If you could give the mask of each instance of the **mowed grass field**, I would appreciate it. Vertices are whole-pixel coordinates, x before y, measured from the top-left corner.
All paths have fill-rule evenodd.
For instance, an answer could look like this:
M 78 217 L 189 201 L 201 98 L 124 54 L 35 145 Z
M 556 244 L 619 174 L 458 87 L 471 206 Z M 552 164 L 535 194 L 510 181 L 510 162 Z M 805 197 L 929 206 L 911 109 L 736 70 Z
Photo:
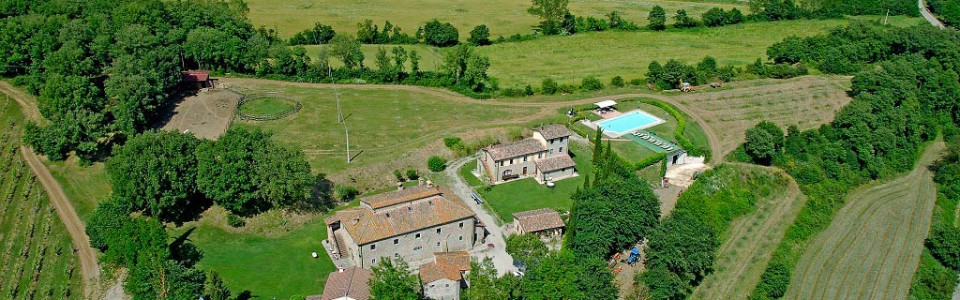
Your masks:
M 757 199 L 755 211 L 734 220 L 727 231 L 723 235 L 723 242 L 717 254 L 714 265 L 715 271 L 707 276 L 694 291 L 690 299 L 747 299 L 750 293 L 759 282 L 761 276 L 786 230 L 796 217 L 806 202 L 806 198 L 791 178 L 788 184 L 767 197 Z M 755 169 L 763 169 L 762 167 L 747 165 L 739 165 L 740 168 Z M 783 172 L 778 170 L 766 172 Z
M 849 194 L 846 204 L 839 212 L 825 231 L 819 234 L 806 250 L 796 266 L 785 299 L 907 299 L 913 274 L 917 268 L 929 227 L 937 192 L 932 173 L 928 168 L 932 162 L 939 158 L 945 146 L 940 140 L 927 147 L 914 169 L 903 177 Z
M 70 238 L 43 189 L 36 179 L 22 160 L 18 150 L 23 119 L 20 113 L 18 105 L 4 95 L 0 101 L 0 299 L 82 299 L 84 294 L 78 262 Z
M 270 81 L 223 79 L 224 84 L 233 84 L 244 92 L 259 93 L 272 92 L 300 101 L 304 107 L 297 113 L 279 120 L 265 122 L 235 121 L 234 126 L 249 128 L 259 128 L 273 133 L 276 140 L 302 149 L 314 171 L 335 175 L 330 178 L 336 182 L 365 185 L 392 182 L 392 170 L 420 169 L 425 170 L 427 158 L 431 155 L 444 155 L 448 152 L 441 142 L 443 137 L 463 132 L 533 120 L 530 115 L 535 109 L 507 104 L 496 104 L 467 99 L 444 92 L 426 93 L 395 87 L 383 88 L 357 86 L 353 87 L 343 86 L 339 89 L 342 112 L 346 125 L 337 122 L 337 110 L 336 91 L 329 86 L 296 84 Z M 349 130 L 351 163 L 346 162 L 347 130 Z
M 466 40 L 471 29 L 476 25 L 485 24 L 489 27 L 493 38 L 499 35 L 528 34 L 539 21 L 526 10 L 532 5 L 530 0 L 490 0 L 486 1 L 468 0 L 447 1 L 437 0 L 420 0 L 398 1 L 376 0 L 247 0 L 250 11 L 248 16 L 254 25 L 277 29 L 282 37 L 287 37 L 311 27 L 318 22 L 335 27 L 335 31 L 355 34 L 359 23 L 368 18 L 380 27 L 387 20 L 412 36 L 421 25 L 434 18 L 451 23 L 458 28 L 461 40 Z M 690 15 L 699 17 L 702 13 L 713 7 L 720 7 L 726 9 L 739 8 L 745 15 L 749 10 L 745 2 L 722 0 L 694 0 L 684 1 L 662 0 L 647 1 L 635 0 L 570 0 L 569 11 L 578 16 L 590 16 L 601 17 L 614 10 L 619 11 L 623 17 L 640 25 L 645 25 L 650 10 L 656 5 L 662 6 L 671 17 L 678 9 L 686 9 Z
M 520 43 L 505 43 L 479 48 L 480 52 L 490 57 L 491 63 L 489 74 L 499 79 L 502 86 L 522 86 L 528 84 L 538 86 L 543 79 L 551 78 L 561 83 L 579 84 L 586 76 L 597 76 L 606 85 L 613 76 L 623 76 L 626 80 L 643 77 L 651 61 L 659 61 L 662 65 L 669 59 L 676 59 L 689 63 L 698 62 L 708 55 L 716 58 L 719 64 L 742 66 L 754 62 L 757 58 L 765 59 L 767 47 L 789 36 L 811 36 L 848 23 L 848 20 L 799 20 L 791 21 L 749 23 L 715 28 L 701 28 L 681 30 L 671 29 L 665 32 L 617 32 L 613 31 L 562 36 L 553 36 Z
M 673 97 L 682 110 L 696 115 L 704 121 L 703 128 L 713 133 L 719 142 L 722 153 L 713 153 L 724 157 L 744 142 L 744 132 L 763 120 L 774 122 L 784 128 L 791 125 L 797 125 L 801 130 L 814 128 L 833 120 L 836 113 L 851 100 L 846 93 L 850 84 L 850 78 L 839 76 L 805 76 L 786 80 L 774 80 L 766 79 L 732 83 L 722 90 L 708 89 L 700 92 L 683 94 Z

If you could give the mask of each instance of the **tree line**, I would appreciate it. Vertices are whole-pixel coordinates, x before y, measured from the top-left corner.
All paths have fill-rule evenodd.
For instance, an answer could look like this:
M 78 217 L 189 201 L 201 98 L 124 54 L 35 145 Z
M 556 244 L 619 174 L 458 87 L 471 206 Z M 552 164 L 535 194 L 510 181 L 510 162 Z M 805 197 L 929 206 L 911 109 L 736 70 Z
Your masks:
M 933 165 L 934 179 L 937 184 L 938 193 L 931 224 L 919 265 L 914 276 L 910 291 L 911 299 L 947 299 L 951 298 L 958 283 L 956 270 L 960 269 L 960 230 L 956 226 L 956 210 L 960 201 L 960 128 L 953 126 L 949 126 L 943 129 L 944 139 L 947 145 L 947 150 L 943 158 Z
M 912 168 L 922 143 L 933 139 L 941 128 L 960 124 L 960 81 L 957 74 L 960 70 L 960 35 L 954 32 L 938 30 L 930 26 L 898 28 L 864 24 L 853 24 L 825 34 L 802 39 L 790 38 L 769 48 L 768 54 L 772 60 L 803 61 L 834 73 L 855 74 L 849 94 L 854 99 L 839 111 L 834 121 L 815 129 L 801 131 L 795 126 L 788 126 L 786 133 L 775 124 L 764 122 L 747 131 L 745 144 L 732 155 L 734 159 L 779 166 L 795 177 L 809 200 L 779 246 L 751 297 L 757 299 L 774 299 L 782 297 L 790 281 L 791 272 L 802 252 L 800 245 L 827 226 L 831 217 L 844 203 L 844 197 L 852 188 L 872 180 L 888 177 Z M 834 61 L 845 62 L 844 68 L 831 69 Z M 867 53 L 853 54 L 855 48 Z M 788 44 L 803 47 L 784 47 Z
M 938 19 L 948 26 L 951 26 L 955 28 L 960 28 L 960 1 L 954 0 L 928 0 L 927 2 L 930 11 L 937 15 Z

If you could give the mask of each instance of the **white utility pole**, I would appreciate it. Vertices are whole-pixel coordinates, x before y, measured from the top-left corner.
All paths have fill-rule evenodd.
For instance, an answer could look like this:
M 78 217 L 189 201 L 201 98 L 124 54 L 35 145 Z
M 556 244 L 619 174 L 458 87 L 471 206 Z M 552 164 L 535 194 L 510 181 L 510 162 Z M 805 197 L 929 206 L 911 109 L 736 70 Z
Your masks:
M 344 124 L 345 131 L 346 137 L 346 160 L 349 164 L 351 161 L 350 149 L 349 140 L 349 132 L 347 127 L 345 123 Z
M 339 96 L 340 96 L 339 92 L 335 83 L 333 83 L 333 85 L 335 92 L 337 103 L 338 122 L 342 123 L 343 121 L 342 113 Z M 330 65 L 328 63 L 328 77 L 332 80 L 332 73 Z

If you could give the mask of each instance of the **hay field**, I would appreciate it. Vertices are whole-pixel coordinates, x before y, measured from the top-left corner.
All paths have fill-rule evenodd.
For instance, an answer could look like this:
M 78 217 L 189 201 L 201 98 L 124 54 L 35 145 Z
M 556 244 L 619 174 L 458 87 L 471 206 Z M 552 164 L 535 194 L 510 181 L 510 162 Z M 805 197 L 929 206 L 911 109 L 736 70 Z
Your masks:
M 82 299 L 83 293 L 79 265 L 70 238 L 43 189 L 21 158 L 18 151 L 22 119 L 18 105 L 4 96 L 0 101 L 0 299 Z
M 546 37 L 527 42 L 498 44 L 479 48 L 480 52 L 489 56 L 491 61 L 490 75 L 499 79 L 502 86 L 522 86 L 528 84 L 538 86 L 542 80 L 549 77 L 561 83 L 580 83 L 585 76 L 596 76 L 607 85 L 613 76 L 622 76 L 628 80 L 644 76 L 651 61 L 664 63 L 669 59 L 677 59 L 689 63 L 701 61 L 705 56 L 713 56 L 722 65 L 730 64 L 740 66 L 752 63 L 759 58 L 766 58 L 766 47 L 789 36 L 811 36 L 845 24 L 848 20 L 800 20 L 791 21 L 751 23 L 715 28 L 700 28 L 684 30 L 671 29 L 665 32 L 605 32 Z
M 941 140 L 928 146 L 914 169 L 903 177 L 853 193 L 847 199 L 847 204 L 841 209 L 828 228 L 817 237 L 807 249 L 796 266 L 785 299 L 907 299 L 913 275 L 917 267 L 930 223 L 937 192 L 932 173 L 926 168 L 940 156 L 945 146 Z
M 850 77 L 830 76 L 805 76 L 786 80 L 758 80 L 739 82 L 728 85 L 726 90 L 716 91 L 707 90 L 703 92 L 684 94 L 674 97 L 684 109 L 706 121 L 704 127 L 713 132 L 719 141 L 722 152 L 719 157 L 724 157 L 745 141 L 744 132 L 762 120 L 771 121 L 785 128 L 790 125 L 797 125 L 801 130 L 813 128 L 832 121 L 837 111 L 851 100 L 846 94 L 850 84 Z
M 706 277 L 691 295 L 691 299 L 746 299 L 759 281 L 774 251 L 783 237 L 786 230 L 799 213 L 806 201 L 806 197 L 802 194 L 797 185 L 791 178 L 785 188 L 769 196 L 757 200 L 755 211 L 734 220 L 727 232 L 723 234 L 724 240 L 717 254 L 714 265 L 715 271 Z M 757 166 L 741 165 L 742 168 L 763 168 Z
M 468 0 L 447 1 L 437 0 L 410 0 L 404 1 L 362 0 L 246 0 L 250 10 L 248 17 L 254 25 L 277 29 L 282 37 L 287 37 L 311 27 L 317 22 L 333 26 L 336 32 L 356 33 L 357 24 L 368 18 L 380 26 L 388 20 L 413 36 L 418 27 L 435 18 L 445 22 L 450 22 L 458 28 L 462 40 L 466 40 L 475 25 L 486 24 L 490 29 L 492 36 L 530 33 L 539 20 L 525 11 L 532 3 L 528 0 L 490 0 L 486 1 Z M 745 2 L 725 0 L 690 0 L 686 1 L 666 0 L 643 1 L 639 0 L 571 0 L 568 7 L 574 15 L 601 16 L 615 10 L 619 11 L 623 17 L 640 25 L 646 24 L 647 15 L 654 5 L 661 5 L 671 17 L 678 9 L 686 9 L 691 16 L 699 16 L 712 7 L 720 7 L 725 9 L 738 8 L 746 14 L 749 10 Z

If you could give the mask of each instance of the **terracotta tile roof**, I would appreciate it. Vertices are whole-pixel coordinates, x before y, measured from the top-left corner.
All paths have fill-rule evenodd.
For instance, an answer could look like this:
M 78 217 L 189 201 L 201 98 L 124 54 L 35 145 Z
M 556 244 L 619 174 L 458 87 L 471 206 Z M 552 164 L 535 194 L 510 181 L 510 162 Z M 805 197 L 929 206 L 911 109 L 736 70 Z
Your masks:
M 210 71 L 206 70 L 190 70 L 181 72 L 182 80 L 186 82 L 204 82 L 209 80 Z
M 423 283 L 430 283 L 443 278 L 454 281 L 458 281 L 462 280 L 462 273 L 471 269 L 470 262 L 470 255 L 465 251 L 459 251 L 455 252 L 447 252 L 435 253 L 435 261 L 421 266 L 419 272 L 421 279 Z
M 572 132 L 564 126 L 560 125 L 548 125 L 535 129 L 535 131 L 539 132 L 544 138 L 548 140 L 572 135 Z
M 532 233 L 551 229 L 560 228 L 565 226 L 558 212 L 548 208 L 544 208 L 535 210 L 519 212 L 513 214 L 515 221 L 519 223 L 525 232 Z
M 488 152 L 492 156 L 494 160 L 501 160 L 519 156 L 538 153 L 546 150 L 543 144 L 537 140 L 532 138 L 528 138 L 519 141 L 505 144 L 499 144 L 482 149 Z
M 426 186 L 416 186 L 401 190 L 383 193 L 363 198 L 360 201 L 376 209 L 386 207 L 402 203 L 438 195 L 441 193 L 438 188 Z
M 358 245 L 362 245 L 419 230 L 456 221 L 474 217 L 474 213 L 465 205 L 461 199 L 450 193 L 443 191 L 440 195 L 418 200 L 405 204 L 381 210 L 375 211 L 365 207 L 357 207 L 336 212 L 333 216 L 326 218 L 325 223 L 330 224 L 340 221 L 341 225 Z
M 372 275 L 370 271 L 360 268 L 355 267 L 331 273 L 330 272 L 324 287 L 323 294 L 319 296 L 306 297 L 311 300 L 331 300 L 343 297 L 347 297 L 359 300 L 366 300 L 370 298 L 370 294 L 368 282 Z
M 536 167 L 542 172 L 549 172 L 559 170 L 564 168 L 575 167 L 576 164 L 568 154 L 562 154 L 535 161 Z

